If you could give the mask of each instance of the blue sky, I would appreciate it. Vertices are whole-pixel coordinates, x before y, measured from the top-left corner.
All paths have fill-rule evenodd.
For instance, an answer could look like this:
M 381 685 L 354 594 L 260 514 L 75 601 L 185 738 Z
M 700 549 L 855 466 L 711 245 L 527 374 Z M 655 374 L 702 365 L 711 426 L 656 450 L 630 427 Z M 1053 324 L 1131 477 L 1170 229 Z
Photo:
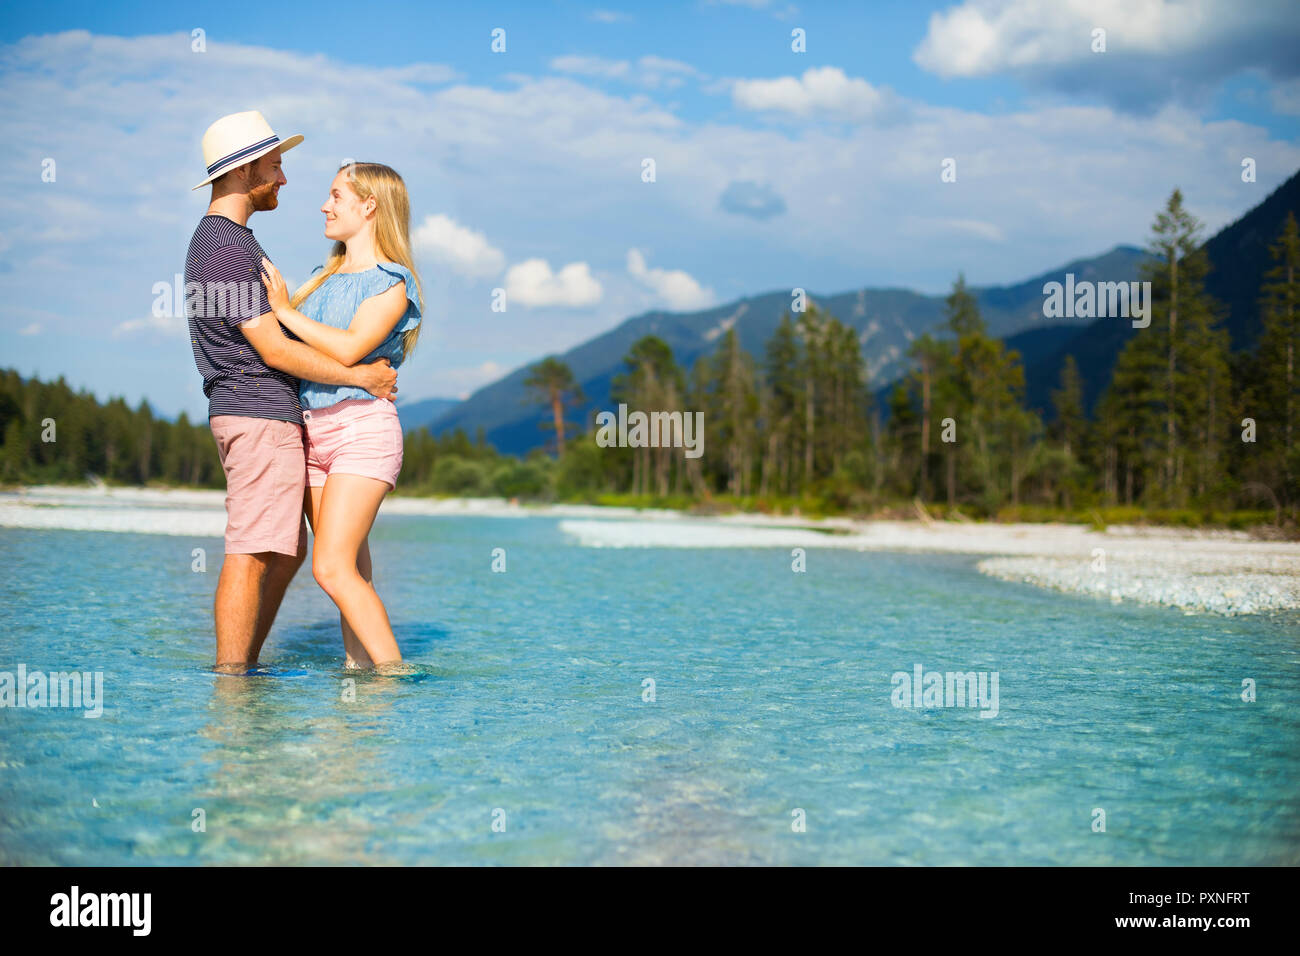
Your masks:
M 166 413 L 206 414 L 182 319 L 153 315 L 154 286 L 181 271 L 190 232 L 206 207 L 199 142 L 204 127 L 223 113 L 259 108 L 281 135 L 302 132 L 307 141 L 287 156 L 280 208 L 248 223 L 291 282 L 303 279 L 326 252 L 318 209 L 333 170 L 345 156 L 390 163 L 410 187 L 417 254 L 427 299 L 425 336 L 400 381 L 405 399 L 462 395 L 552 351 L 562 351 L 646 309 L 691 310 L 783 287 L 829 294 L 867 285 L 942 291 L 960 268 L 975 284 L 1009 283 L 1120 243 L 1142 244 L 1156 209 L 1177 185 L 1210 234 L 1257 203 L 1300 167 L 1300 22 L 1293 3 L 1141 0 L 822 4 L 740 3 L 375 4 L 237 3 L 185 11 L 170 3 L 25 5 L 8 10 L 0 30 L 0 364 L 152 405 Z M 941 162 L 956 157 L 957 182 L 940 182 Z M 1241 182 L 1241 158 L 1256 160 L 1257 182 Z M 507 289 L 507 312 L 490 311 L 494 288 Z M 491 30 L 506 30 L 506 52 L 491 52 Z M 656 160 L 656 182 L 640 178 L 645 157 Z M 805 31 L 806 53 L 791 51 L 793 29 Z M 1092 51 L 1094 29 L 1106 30 L 1106 52 Z M 40 179 L 46 159 L 55 160 L 55 181 Z M 193 29 L 203 29 L 205 50 L 193 51 Z

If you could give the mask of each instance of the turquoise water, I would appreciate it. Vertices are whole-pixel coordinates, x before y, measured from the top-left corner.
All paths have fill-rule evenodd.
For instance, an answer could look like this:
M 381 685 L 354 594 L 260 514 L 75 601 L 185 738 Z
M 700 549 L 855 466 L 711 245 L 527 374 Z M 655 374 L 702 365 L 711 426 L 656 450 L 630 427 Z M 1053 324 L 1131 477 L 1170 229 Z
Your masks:
M 372 538 L 377 578 L 413 676 L 356 678 L 355 701 L 347 700 L 335 612 L 304 569 L 291 588 L 263 657 L 268 675 L 236 679 L 212 674 L 211 601 L 221 558 L 220 539 L 0 529 L 0 670 L 103 670 L 105 706 L 98 720 L 71 709 L 0 709 L 0 864 L 605 864 L 638 863 L 911 864 L 1236 864 L 1300 862 L 1300 621 L 1293 617 L 1227 619 L 1111 604 L 985 579 L 968 557 L 808 551 L 808 573 L 791 573 L 788 550 L 602 550 L 574 547 L 552 519 L 381 517 Z M 921 664 L 928 670 L 998 671 L 1001 712 L 990 720 L 967 708 L 908 710 L 891 706 L 891 674 Z M 192 572 L 191 548 L 207 548 L 208 572 Z M 492 548 L 506 548 L 507 572 L 491 573 Z M 1242 678 L 1257 680 L 1258 701 L 1240 701 Z M 1106 833 L 1092 832 L 1093 808 L 1106 810 Z M 643 679 L 654 679 L 655 701 L 643 701 Z M 202 809 L 206 831 L 194 832 L 195 809 Z M 791 829 L 800 808 L 807 831 Z

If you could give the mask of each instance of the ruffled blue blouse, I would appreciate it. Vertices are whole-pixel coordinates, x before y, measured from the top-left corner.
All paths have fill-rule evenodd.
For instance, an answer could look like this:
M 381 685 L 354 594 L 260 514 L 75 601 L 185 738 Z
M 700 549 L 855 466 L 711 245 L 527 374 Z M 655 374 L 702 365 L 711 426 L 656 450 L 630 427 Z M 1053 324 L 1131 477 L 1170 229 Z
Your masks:
M 402 333 L 418 326 L 422 318 L 415 279 L 409 270 L 397 263 L 381 263 L 368 270 L 354 273 L 336 273 L 325 280 L 298 308 L 299 312 L 311 319 L 339 329 L 347 329 L 364 299 L 380 294 L 399 282 L 406 282 L 407 310 L 392 331 L 380 345 L 360 362 L 367 363 L 386 357 L 396 369 L 402 362 Z M 374 399 L 366 390 L 354 386 L 330 385 L 302 379 L 299 391 L 302 408 L 319 409 L 350 399 Z

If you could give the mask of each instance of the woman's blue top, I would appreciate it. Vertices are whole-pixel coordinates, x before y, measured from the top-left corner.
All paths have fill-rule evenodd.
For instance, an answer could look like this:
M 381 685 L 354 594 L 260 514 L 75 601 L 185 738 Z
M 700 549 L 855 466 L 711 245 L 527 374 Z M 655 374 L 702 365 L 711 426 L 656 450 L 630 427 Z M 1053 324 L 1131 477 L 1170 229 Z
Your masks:
M 388 358 L 394 368 L 399 366 L 403 358 L 402 333 L 419 325 L 421 317 L 416 281 L 411 272 L 400 264 L 384 262 L 364 271 L 353 273 L 336 273 L 325 280 L 297 309 L 309 319 L 340 329 L 348 328 L 357 310 L 365 299 L 379 294 L 404 280 L 407 299 L 407 310 L 384 341 L 358 364 L 369 363 L 381 358 Z M 301 406 L 308 409 L 324 408 L 348 399 L 374 399 L 373 395 L 356 386 L 330 385 L 301 379 L 299 390 Z

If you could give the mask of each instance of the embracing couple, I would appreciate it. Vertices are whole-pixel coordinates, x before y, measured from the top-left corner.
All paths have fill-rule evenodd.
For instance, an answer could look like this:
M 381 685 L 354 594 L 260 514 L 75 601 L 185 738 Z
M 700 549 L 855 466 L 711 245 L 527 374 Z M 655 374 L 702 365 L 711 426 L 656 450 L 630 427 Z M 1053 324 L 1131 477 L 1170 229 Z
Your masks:
M 402 660 L 385 608 L 373 586 L 368 535 L 384 496 L 394 487 L 402 464 L 403 435 L 392 396 L 397 392 L 395 371 L 416 344 L 421 318 L 421 294 L 410 251 L 408 197 L 403 179 L 385 164 L 345 163 L 330 184 L 323 206 L 325 237 L 334 241 L 325 264 L 293 296 L 246 224 L 253 212 L 275 210 L 283 184 L 282 155 L 303 141 L 301 134 L 281 140 L 258 111 L 223 116 L 209 127 L 201 141 L 208 175 L 195 189 L 211 185 L 211 201 L 191 240 L 185 267 L 187 312 L 193 352 L 209 402 L 209 421 L 227 479 L 225 553 L 214 604 L 218 671 L 243 673 L 255 666 L 285 592 L 308 552 L 304 514 L 314 533 L 312 572 L 339 609 L 347 667 L 368 667 Z

